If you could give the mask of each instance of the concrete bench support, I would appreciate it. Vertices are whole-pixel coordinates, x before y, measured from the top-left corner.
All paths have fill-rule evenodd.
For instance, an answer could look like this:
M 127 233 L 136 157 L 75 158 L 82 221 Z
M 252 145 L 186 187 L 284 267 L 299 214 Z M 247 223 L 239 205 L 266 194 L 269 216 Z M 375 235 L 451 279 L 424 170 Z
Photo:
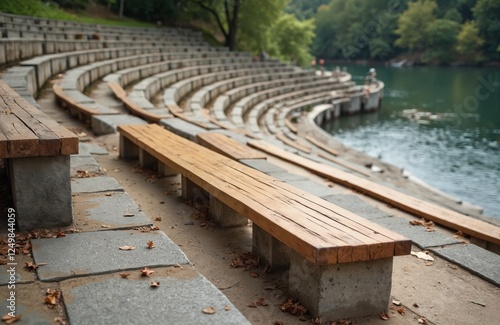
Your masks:
M 16 208 L 18 226 L 21 231 L 25 230 L 62 227 L 70 225 L 72 221 L 71 191 L 70 172 L 70 155 L 65 156 L 14 158 L 6 160 L 8 167 L 8 174 L 11 182 L 14 204 Z
M 139 162 L 141 167 L 144 168 L 149 168 L 149 169 L 158 167 L 157 166 L 157 159 L 146 151 L 142 149 L 139 149 Z
M 388 308 L 390 296 L 392 279 L 393 258 L 389 258 L 321 266 L 310 262 L 293 251 L 290 256 L 289 290 L 291 295 L 298 299 L 312 314 L 323 319 L 337 319 L 361 316 L 380 313 Z
M 264 230 L 255 224 L 252 224 L 252 240 L 253 252 L 259 256 L 272 270 L 283 269 L 287 269 L 290 264 L 290 248 L 279 241 Z
M 138 158 L 139 154 L 139 147 L 127 138 L 122 135 L 120 135 L 120 150 L 119 152 L 120 158 L 125 159 L 134 159 Z
M 209 210 L 209 215 L 212 221 L 213 221 L 222 227 L 231 227 L 244 226 L 248 224 L 248 219 L 237 212 L 223 203 L 212 195 L 210 195 Z
M 178 174 L 176 171 L 160 161 L 158 161 L 158 166 L 157 164 L 158 172 L 158 173 L 164 176 L 174 176 Z

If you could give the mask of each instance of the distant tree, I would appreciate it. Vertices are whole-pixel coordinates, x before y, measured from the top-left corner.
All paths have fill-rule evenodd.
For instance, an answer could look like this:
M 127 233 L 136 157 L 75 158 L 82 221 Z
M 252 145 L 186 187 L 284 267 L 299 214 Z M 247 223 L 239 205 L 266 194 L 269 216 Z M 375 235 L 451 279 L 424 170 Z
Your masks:
M 443 19 L 454 21 L 460 23 L 462 22 L 462 17 L 460 13 L 456 8 L 451 8 L 453 9 L 448 10 L 443 17 Z
M 475 23 L 485 41 L 484 45 L 486 51 L 490 58 L 496 59 L 500 59 L 500 53 L 496 50 L 500 45 L 500 1 L 496 0 L 478 0 L 473 9 Z
M 285 12 L 291 14 L 295 15 L 298 19 L 303 20 L 313 18 L 316 14 L 318 9 L 321 5 L 325 5 L 331 2 L 331 0 L 290 0 L 289 3 L 285 9 Z
M 271 27 L 269 31 L 271 42 L 274 46 L 270 48 L 270 54 L 278 57 L 286 61 L 296 61 L 297 64 L 302 65 L 306 65 L 311 59 L 310 50 L 310 46 L 314 38 L 314 23 L 312 19 L 303 21 L 298 20 L 294 15 L 288 14 L 282 14 L 275 24 Z
M 465 60 L 479 62 L 483 59 L 482 55 L 480 51 L 484 43 L 484 39 L 482 39 L 479 33 L 479 30 L 476 26 L 474 21 L 468 21 L 461 26 L 461 29 L 457 37 L 457 43 L 455 48 L 458 54 L 462 55 Z
M 442 62 L 448 62 L 451 60 L 456 42 L 457 36 L 460 30 L 460 25 L 458 22 L 446 19 L 436 19 L 426 28 L 424 33 L 427 37 L 426 46 L 427 44 L 427 49 L 424 54 L 424 60 L 429 61 L 437 59 Z
M 417 1 L 408 3 L 408 9 L 399 16 L 398 21 L 398 27 L 395 32 L 399 37 L 395 43 L 396 45 L 407 49 L 411 52 L 423 50 L 425 48 L 427 35 L 424 33 L 434 21 L 436 19 L 434 12 L 437 7 L 435 0 L 419 0 Z

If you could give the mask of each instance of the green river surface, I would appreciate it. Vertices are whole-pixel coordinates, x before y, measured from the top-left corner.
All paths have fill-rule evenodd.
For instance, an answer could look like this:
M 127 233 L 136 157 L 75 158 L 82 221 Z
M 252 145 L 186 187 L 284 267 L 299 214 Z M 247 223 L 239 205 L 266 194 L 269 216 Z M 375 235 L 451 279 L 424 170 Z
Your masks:
M 406 170 L 413 176 L 440 190 L 458 198 L 484 208 L 484 215 L 500 220 L 500 68 L 448 67 L 421 67 L 399 68 L 375 66 L 378 78 L 385 83 L 384 97 L 381 109 L 374 113 L 345 117 L 329 122 L 322 127 L 347 146 L 357 149 Z M 363 84 L 365 74 L 371 66 L 353 66 L 346 66 L 356 84 Z

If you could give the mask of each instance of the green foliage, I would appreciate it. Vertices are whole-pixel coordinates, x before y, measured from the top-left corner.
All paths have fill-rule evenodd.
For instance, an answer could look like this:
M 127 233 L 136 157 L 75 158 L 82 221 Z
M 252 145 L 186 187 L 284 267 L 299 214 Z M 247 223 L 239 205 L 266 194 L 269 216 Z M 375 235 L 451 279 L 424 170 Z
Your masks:
M 427 38 L 426 42 L 427 48 L 424 54 L 424 61 L 428 61 L 437 60 L 443 62 L 448 62 L 451 60 L 457 36 L 460 30 L 460 25 L 458 22 L 446 19 L 436 19 L 426 28 L 424 34 Z
M 480 34 L 485 40 L 485 49 L 491 58 L 496 59 L 500 59 L 500 55 L 497 51 L 498 46 L 500 46 L 500 1 L 496 0 L 478 0 L 473 10 L 474 17 L 476 25 L 479 28 Z
M 76 15 L 67 12 L 50 3 L 45 3 L 39 0 L 0 0 L 0 12 L 45 18 L 75 21 L 86 23 L 113 25 L 138 26 L 146 26 L 150 27 L 153 25 L 140 22 L 130 19 L 113 20 L 105 19 L 98 19 L 86 16 L 82 14 Z
M 332 0 L 291 0 L 287 7 L 285 8 L 285 12 L 291 14 L 295 15 L 298 19 L 303 20 L 309 19 L 313 18 L 316 14 L 318 9 L 321 5 L 326 5 Z
M 445 19 L 457 22 L 457 23 L 461 23 L 462 21 L 462 17 L 459 11 L 455 8 L 454 8 L 447 11 L 446 12 L 443 17 Z
M 171 0 L 150 0 L 146 1 L 142 0 L 125 0 L 124 5 L 124 15 L 145 21 L 155 23 L 158 21 L 165 22 L 171 22 L 176 20 L 178 16 L 177 5 L 177 1 Z M 120 1 L 119 0 L 114 3 L 113 7 L 117 13 Z
M 314 38 L 314 21 L 312 20 L 299 21 L 295 16 L 288 14 L 282 14 L 276 22 L 272 26 L 268 32 L 270 36 L 270 43 L 274 45 L 268 52 L 273 56 L 278 57 L 285 61 L 296 61 L 298 64 L 303 66 L 310 62 L 311 57 L 309 48 Z
M 434 12 L 437 7 L 435 0 L 420 0 L 408 3 L 408 9 L 399 16 L 398 21 L 398 27 L 396 30 L 396 34 L 400 36 L 395 43 L 396 45 L 407 49 L 411 52 L 424 49 L 427 39 L 426 31 L 436 19 Z
M 455 48 L 458 53 L 463 56 L 464 60 L 475 62 L 479 62 L 483 59 L 481 54 L 477 54 L 483 45 L 484 41 L 479 34 L 479 30 L 476 26 L 474 21 L 470 21 L 463 24 L 459 33 L 457 37 L 457 43 Z
M 380 0 L 363 1 L 359 0 L 332 0 L 329 5 L 320 7 L 315 18 L 316 24 L 316 37 L 313 47 L 314 55 L 318 57 L 339 57 L 349 60 L 359 58 L 385 58 L 394 52 L 392 44 L 395 38 L 394 31 L 397 17 L 405 8 L 406 1 L 393 1 L 389 2 Z

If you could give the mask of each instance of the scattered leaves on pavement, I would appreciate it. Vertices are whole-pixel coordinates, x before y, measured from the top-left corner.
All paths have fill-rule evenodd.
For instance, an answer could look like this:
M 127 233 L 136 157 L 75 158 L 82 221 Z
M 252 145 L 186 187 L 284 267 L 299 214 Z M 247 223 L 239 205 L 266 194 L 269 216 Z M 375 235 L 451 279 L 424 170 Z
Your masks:
M 125 245 L 118 248 L 121 250 L 126 250 L 124 251 L 132 250 L 136 249 L 136 247 L 127 245 Z
M 260 262 L 259 257 L 256 255 L 250 252 L 245 252 L 236 257 L 232 259 L 231 266 L 231 267 L 236 268 L 245 268 L 245 270 L 248 270 L 259 266 Z
M 407 310 L 403 307 L 399 308 L 398 307 L 397 311 L 399 314 L 404 315 L 406 311 Z
M 156 217 L 154 221 L 162 221 L 162 220 L 161 216 L 157 216 L 159 217 Z
M 249 304 L 248 307 L 255 308 L 259 306 L 268 306 L 268 304 L 265 300 L 265 299 L 261 297 L 257 300 Z
M 288 298 L 287 300 L 280 304 L 280 310 L 283 312 L 287 312 L 293 315 L 302 315 L 306 313 L 307 309 L 296 300 L 292 298 Z
M 40 266 L 47 265 L 47 263 L 40 263 L 36 264 L 30 261 L 25 263 L 25 268 L 30 271 L 34 272 Z
M 53 290 L 51 289 L 47 289 L 46 294 L 46 298 L 45 296 L 44 302 L 49 305 L 50 308 L 52 308 L 59 303 L 61 296 L 61 291 L 58 289 Z
M 388 314 L 384 311 L 382 311 L 379 315 L 379 317 L 383 320 L 388 320 L 389 318 Z
M 147 245 L 148 249 L 151 249 L 155 247 L 154 242 L 155 241 L 151 240 L 147 242 Z
M 433 221 L 427 221 L 427 220 L 423 218 L 419 220 L 413 220 L 409 222 L 411 225 L 418 226 L 422 226 L 426 228 L 426 231 L 432 232 L 436 230 L 434 229 L 435 225 Z
M 2 321 L 6 323 L 7 324 L 12 324 L 16 322 L 21 319 L 22 315 L 21 314 L 15 315 L 17 316 L 12 316 L 8 314 L 7 314 L 2 317 Z
M 428 324 L 428 322 L 426 318 L 422 316 L 423 317 L 418 318 L 417 320 L 419 324 Z
M 207 307 L 202 310 L 204 312 L 202 313 L 209 314 L 215 314 L 216 312 L 215 308 L 213 307 Z
M 119 272 L 120 277 L 126 279 L 130 276 L 130 273 L 124 272 L 120 273 Z
M 61 237 L 65 237 L 67 235 L 61 230 L 60 230 L 56 233 L 55 237 L 57 238 Z
M 145 276 L 149 277 L 150 275 L 154 273 L 154 271 L 146 267 L 142 269 L 141 270 L 141 276 Z
M 160 282 L 158 281 L 154 281 L 150 283 L 150 286 L 154 288 L 156 288 L 160 286 Z

